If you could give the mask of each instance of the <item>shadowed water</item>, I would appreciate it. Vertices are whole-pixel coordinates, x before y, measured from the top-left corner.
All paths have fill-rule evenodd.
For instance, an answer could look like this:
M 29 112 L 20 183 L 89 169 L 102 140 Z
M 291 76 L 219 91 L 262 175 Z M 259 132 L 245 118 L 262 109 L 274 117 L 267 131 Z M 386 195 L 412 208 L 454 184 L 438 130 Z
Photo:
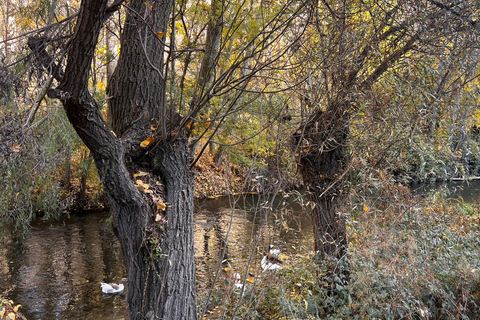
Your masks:
M 123 265 L 119 245 L 110 228 L 108 211 L 80 216 L 75 216 L 53 223 L 38 221 L 32 224 L 31 235 L 25 240 L 16 242 L 4 240 L 0 247 L 0 293 L 9 289 L 8 297 L 16 303 L 23 305 L 22 312 L 29 320 L 38 319 L 46 320 L 55 319 L 127 319 L 124 295 L 106 297 L 101 294 L 100 282 L 119 282 L 126 274 Z M 232 210 L 233 198 L 221 198 L 213 200 L 196 201 L 195 214 L 195 256 L 197 268 L 197 287 L 199 291 L 209 289 L 213 283 L 213 278 L 219 264 L 221 253 L 225 250 L 224 256 L 235 270 L 242 273 L 246 270 L 247 262 L 252 254 L 251 270 L 257 270 L 261 257 L 260 250 L 264 250 L 272 243 L 278 245 L 286 256 L 286 265 L 290 257 L 300 254 L 306 255 L 311 249 L 312 224 L 299 205 L 293 205 L 281 198 L 273 204 L 257 196 L 249 195 L 236 198 L 235 206 L 236 210 Z

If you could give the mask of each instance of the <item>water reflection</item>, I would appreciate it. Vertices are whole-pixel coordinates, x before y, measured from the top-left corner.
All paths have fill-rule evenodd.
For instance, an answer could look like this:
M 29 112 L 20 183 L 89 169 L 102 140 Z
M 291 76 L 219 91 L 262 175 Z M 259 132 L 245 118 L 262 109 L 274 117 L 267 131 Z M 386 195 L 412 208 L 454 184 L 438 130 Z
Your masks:
M 8 296 L 25 307 L 21 310 L 28 319 L 127 319 L 123 297 L 118 296 L 111 299 L 104 299 L 99 288 L 100 281 L 120 278 L 125 274 L 118 243 L 103 221 L 109 217 L 108 211 L 103 213 L 86 215 L 81 217 L 75 217 L 53 224 L 41 222 L 33 223 L 31 231 L 31 236 L 23 242 L 10 243 L 4 247 L 0 264 L 8 267 L 2 267 L 0 277 L 0 288 L 14 288 Z
M 32 225 L 31 236 L 23 242 L 14 242 L 5 240 L 0 248 L 0 293 L 6 289 L 14 288 L 8 295 L 14 301 L 24 306 L 22 311 L 28 319 L 127 319 L 123 294 L 109 299 L 101 295 L 100 282 L 118 282 L 125 274 L 118 242 L 105 221 L 110 217 L 108 212 L 72 217 L 56 223 L 37 222 Z M 235 198 L 223 198 L 196 202 L 195 223 L 195 253 L 197 268 L 197 286 L 199 290 L 209 289 L 213 283 L 213 277 L 218 267 L 221 253 L 225 247 L 224 259 L 228 259 L 233 268 L 240 273 L 244 272 L 251 254 L 253 259 L 252 268 L 258 268 L 261 258 L 260 250 L 266 250 L 269 244 L 277 244 L 284 254 L 291 257 L 297 254 L 305 254 L 310 249 L 312 230 L 309 218 L 301 214 L 301 207 L 284 202 L 281 197 L 272 204 L 256 196 L 249 195 Z
M 411 187 L 412 192 L 419 194 L 431 194 L 438 193 L 445 194 L 449 198 L 455 199 L 460 198 L 467 203 L 480 203 L 480 180 L 473 180 L 471 181 L 452 181 L 445 183 L 420 183 L 412 184 Z
M 280 247 L 284 255 L 292 258 L 298 254 L 305 254 L 312 249 L 312 237 L 313 233 L 310 219 L 306 214 L 302 214 L 302 208 L 296 203 L 289 201 L 285 202 L 283 198 L 279 197 L 272 203 L 257 196 L 251 195 L 247 195 L 234 198 L 225 198 L 213 200 L 206 200 L 197 202 L 195 217 L 195 236 L 197 275 L 199 289 L 210 288 L 224 249 L 223 259 L 228 261 L 236 273 L 245 274 L 248 262 L 252 254 L 252 263 L 250 267 L 254 272 L 258 270 L 262 256 L 260 251 L 266 251 L 270 244 L 274 244 Z

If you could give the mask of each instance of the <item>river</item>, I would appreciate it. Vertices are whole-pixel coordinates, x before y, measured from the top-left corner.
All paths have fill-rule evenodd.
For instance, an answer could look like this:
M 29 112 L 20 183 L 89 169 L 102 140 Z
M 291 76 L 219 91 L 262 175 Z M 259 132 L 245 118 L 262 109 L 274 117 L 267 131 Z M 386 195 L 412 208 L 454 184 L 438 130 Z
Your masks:
M 3 240 L 0 247 L 0 293 L 9 289 L 8 297 L 24 307 L 20 310 L 29 320 L 38 319 L 46 320 L 55 319 L 127 319 L 124 295 L 105 297 L 100 291 L 100 282 L 118 281 L 126 275 L 118 242 L 110 228 L 110 212 L 100 212 L 72 216 L 56 222 L 48 222 L 37 220 L 32 223 L 30 236 L 22 241 Z M 298 202 L 280 197 L 272 203 L 255 195 L 245 195 L 236 197 L 196 201 L 195 206 L 195 255 L 197 270 L 197 288 L 199 293 L 211 288 L 220 258 L 220 253 L 225 247 L 225 254 L 223 259 L 227 259 L 234 270 L 244 274 L 251 253 L 253 257 L 252 269 L 257 270 L 261 257 L 260 250 L 265 250 L 270 243 L 279 246 L 287 257 L 286 262 L 298 255 L 307 255 L 312 249 L 312 227 L 310 219 L 304 212 Z

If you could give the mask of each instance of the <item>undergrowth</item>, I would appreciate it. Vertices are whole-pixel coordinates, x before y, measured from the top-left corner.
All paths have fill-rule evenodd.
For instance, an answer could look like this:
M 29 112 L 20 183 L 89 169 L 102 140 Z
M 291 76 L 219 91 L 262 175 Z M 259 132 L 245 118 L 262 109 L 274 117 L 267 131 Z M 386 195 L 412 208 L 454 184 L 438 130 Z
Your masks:
M 480 319 L 480 208 L 478 204 L 465 204 L 461 202 L 413 197 L 405 187 L 392 185 L 378 190 L 372 200 L 358 198 L 347 218 L 350 237 L 349 269 L 351 277 L 348 286 L 344 280 L 329 274 L 328 270 L 339 265 L 334 261 L 317 263 L 312 257 L 292 258 L 291 265 L 273 273 L 261 273 L 249 283 L 244 293 L 233 288 L 232 281 L 227 278 L 221 286 L 215 289 L 209 303 L 199 294 L 200 309 L 207 307 L 206 319 Z

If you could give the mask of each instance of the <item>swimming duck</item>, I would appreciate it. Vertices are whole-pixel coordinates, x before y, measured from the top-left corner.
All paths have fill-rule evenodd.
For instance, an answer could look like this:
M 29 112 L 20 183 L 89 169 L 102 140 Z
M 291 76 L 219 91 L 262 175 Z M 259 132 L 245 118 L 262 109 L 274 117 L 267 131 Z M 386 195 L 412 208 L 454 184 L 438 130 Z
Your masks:
M 122 278 L 119 284 L 111 283 L 105 283 L 101 282 L 101 284 L 102 292 L 108 294 L 115 294 L 123 292 L 124 288 L 124 283 L 128 282 L 126 278 Z
M 269 245 L 269 251 L 267 255 L 271 258 L 276 259 L 280 261 L 279 258 L 280 252 L 281 252 L 279 248 L 273 245 Z
M 270 244 L 268 253 L 263 253 L 263 257 L 261 261 L 261 266 L 264 271 L 273 271 L 279 269 L 280 269 L 280 265 L 278 265 L 284 262 L 279 259 L 280 252 L 279 248 L 272 245 L 271 246 Z
M 234 284 L 235 288 L 242 289 L 243 289 L 243 284 L 241 280 L 241 275 L 239 273 L 235 272 L 233 275 L 234 280 Z

